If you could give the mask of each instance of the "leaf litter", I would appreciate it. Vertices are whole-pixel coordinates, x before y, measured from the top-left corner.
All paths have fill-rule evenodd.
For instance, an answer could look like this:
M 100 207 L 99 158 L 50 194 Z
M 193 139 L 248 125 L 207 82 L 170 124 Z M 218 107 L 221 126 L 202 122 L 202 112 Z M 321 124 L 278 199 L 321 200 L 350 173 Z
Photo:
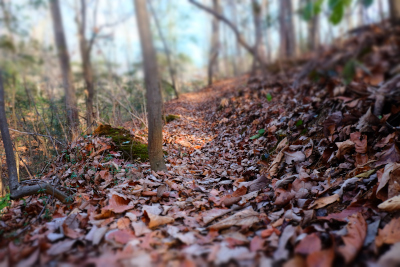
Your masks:
M 108 136 L 88 136 L 77 139 L 52 163 L 41 180 L 60 184 L 75 201 L 66 207 L 51 197 L 35 196 L 14 202 L 3 210 L 0 225 L 0 265 L 42 265 L 65 264 L 84 266 L 150 266 L 190 266 L 236 264 L 242 266 L 302 265 L 313 266 L 389 264 L 399 265 L 400 222 L 396 211 L 400 210 L 399 151 L 400 100 L 396 91 L 391 91 L 379 118 L 373 112 L 378 89 L 376 80 L 398 65 L 385 51 L 399 54 L 392 44 L 400 31 L 376 25 L 365 29 L 360 36 L 349 39 L 342 50 L 332 50 L 315 60 L 320 71 L 336 64 L 330 60 L 333 52 L 342 63 L 365 39 L 379 47 L 363 58 L 364 67 L 370 68 L 370 75 L 357 71 L 352 82 L 347 84 L 337 76 L 322 76 L 312 82 L 297 74 L 287 80 L 278 73 L 262 76 L 245 77 L 222 81 L 199 92 L 187 94 L 165 104 L 166 113 L 180 116 L 165 125 L 163 131 L 168 171 L 152 172 L 148 162 L 124 160 Z M 134 136 L 145 136 L 145 131 L 126 126 Z M 382 64 L 376 67 L 377 57 Z

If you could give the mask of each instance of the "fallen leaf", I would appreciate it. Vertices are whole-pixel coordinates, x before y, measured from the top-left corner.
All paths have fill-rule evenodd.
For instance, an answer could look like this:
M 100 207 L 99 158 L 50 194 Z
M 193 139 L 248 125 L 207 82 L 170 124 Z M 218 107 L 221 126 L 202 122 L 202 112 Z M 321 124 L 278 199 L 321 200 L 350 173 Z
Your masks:
M 321 250 L 322 246 L 321 241 L 319 237 L 316 233 L 312 233 L 303 238 L 296 246 L 295 249 L 295 253 L 306 255 L 316 252 Z
M 300 151 L 295 151 L 297 152 L 284 152 L 285 154 L 285 159 L 287 164 L 290 164 L 298 162 L 303 162 L 306 158 L 304 153 Z
M 110 199 L 109 201 L 109 205 L 103 208 L 102 211 L 104 210 L 107 211 L 112 211 L 115 213 L 122 213 L 126 211 L 134 208 L 134 206 L 132 205 L 128 205 L 130 202 L 130 200 L 120 196 L 121 195 L 113 194 Z
M 319 209 L 335 202 L 340 198 L 339 194 L 335 194 L 327 197 L 323 197 L 316 200 L 307 208 L 309 209 Z
M 356 214 L 349 217 L 349 222 L 347 226 L 347 231 L 348 231 L 346 235 L 342 237 L 344 244 L 338 248 L 339 253 L 344 257 L 346 263 L 348 264 L 352 262 L 362 247 L 366 236 L 367 230 L 367 226 L 366 222 L 361 213 Z
M 390 163 L 399 162 L 400 160 L 400 151 L 396 144 L 394 143 L 392 143 L 386 147 L 386 149 L 381 152 L 376 154 L 376 158 L 379 159 L 375 162 L 375 166 L 385 165 L 386 164 Z
M 378 229 L 378 234 L 375 239 L 375 243 L 377 247 L 381 247 L 384 244 L 393 244 L 399 242 L 400 242 L 400 218 L 393 218 L 389 223 L 385 225 L 383 229 Z
M 389 212 L 392 212 L 400 210 L 400 195 L 391 198 L 385 201 L 379 205 L 378 204 L 378 208 Z
M 278 154 L 275 158 L 271 164 L 271 165 L 268 171 L 270 176 L 274 176 L 278 173 L 279 167 L 280 164 L 285 154 L 284 155 L 285 150 L 290 146 L 286 145 Z
M 133 234 L 131 230 L 114 230 L 109 232 L 105 235 L 105 239 L 108 241 L 114 241 L 120 244 L 124 244 L 123 245 L 127 244 L 130 240 L 135 239 L 135 235 Z
M 146 225 L 143 221 L 139 221 L 137 222 L 132 222 L 132 224 L 131 224 L 134 229 L 135 235 L 138 237 L 146 234 L 152 232 Z
M 251 226 L 259 221 L 259 213 L 256 212 L 252 209 L 245 209 L 215 224 L 210 226 L 210 229 L 218 230 L 230 227 L 231 226 Z
M 333 264 L 335 256 L 335 252 L 332 246 L 330 249 L 325 249 L 320 251 L 316 251 L 308 255 L 306 260 L 307 264 L 308 267 L 325 267 L 334 266 Z
M 354 142 L 350 140 L 347 140 L 343 142 L 336 142 L 336 144 L 338 148 L 338 150 L 336 154 L 336 158 L 341 159 L 343 158 L 345 154 L 349 153 L 354 147 L 355 146 Z
M 53 256 L 54 256 L 70 251 L 75 243 L 78 242 L 75 240 L 65 240 L 54 244 L 47 250 L 47 254 Z
M 232 210 L 228 209 L 222 209 L 214 208 L 205 212 L 201 213 L 202 218 L 204 223 L 207 224 L 216 219 L 230 212 Z
M 122 230 L 127 229 L 129 229 L 130 225 L 130 223 L 131 223 L 129 218 L 121 217 L 123 218 L 118 219 L 117 224 L 118 229 Z
M 161 225 L 172 223 L 174 222 L 174 218 L 167 216 L 160 216 L 155 214 L 149 213 L 151 212 L 144 211 L 144 217 L 145 217 L 149 220 L 148 227 L 150 228 L 154 228 Z
M 361 133 L 359 132 L 354 132 L 350 134 L 350 139 L 355 145 L 355 149 L 357 153 L 359 153 L 363 154 L 367 153 L 367 135 L 361 135 Z

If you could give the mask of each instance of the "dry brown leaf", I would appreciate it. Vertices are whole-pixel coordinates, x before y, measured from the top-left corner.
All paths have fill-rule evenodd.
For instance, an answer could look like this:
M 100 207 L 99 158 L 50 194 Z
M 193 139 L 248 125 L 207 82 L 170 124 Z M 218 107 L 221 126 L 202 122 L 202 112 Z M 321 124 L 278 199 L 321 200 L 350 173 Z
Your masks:
M 378 208 L 384 210 L 388 212 L 392 212 L 400 210 L 400 195 L 391 198 L 385 201 L 379 205 L 378 204 Z
M 285 160 L 287 164 L 290 164 L 298 162 L 303 162 L 306 158 L 305 154 L 304 153 L 300 151 L 295 151 L 297 152 L 284 152 L 285 154 Z
M 355 149 L 357 153 L 359 153 L 363 154 L 367 153 L 367 136 L 365 135 L 361 135 L 361 133 L 359 132 L 354 132 L 350 134 L 350 139 L 355 145 Z
M 319 237 L 316 233 L 312 233 L 303 238 L 297 245 L 295 249 L 295 253 L 297 253 L 307 255 L 321 250 L 322 246 L 322 245 L 321 241 Z
M 335 202 L 339 199 L 340 199 L 340 196 L 337 194 L 335 194 L 327 197 L 323 197 L 316 200 L 307 208 L 311 209 L 319 209 Z
M 349 222 L 347 226 L 347 231 L 348 231 L 346 235 L 342 237 L 344 245 L 338 248 L 339 253 L 344 257 L 346 264 L 348 264 L 352 262 L 362 247 L 366 236 L 367 230 L 367 224 L 361 213 L 356 214 L 349 217 Z
M 210 226 L 210 229 L 218 230 L 230 227 L 231 226 L 251 226 L 259 221 L 259 213 L 258 213 L 251 209 L 245 209 L 215 224 Z
M 144 211 L 144 217 L 145 217 L 149 220 L 148 225 L 149 228 L 154 228 L 161 225 L 172 223 L 174 222 L 174 218 L 167 216 L 162 216 L 156 215 L 146 211 Z
M 400 150 L 397 146 L 396 143 L 393 142 L 393 143 L 387 145 L 386 149 L 381 152 L 376 154 L 376 158 L 379 160 L 376 162 L 375 161 L 375 166 L 385 165 L 386 164 L 400 161 Z
M 333 266 L 333 262 L 335 257 L 335 252 L 332 246 L 330 249 L 326 249 L 319 251 L 317 251 L 308 255 L 306 260 L 307 262 L 307 266 L 310 267 L 328 267 Z
M 228 209 L 222 209 L 214 208 L 205 212 L 201 213 L 201 217 L 202 217 L 204 223 L 207 224 L 214 220 L 215 219 L 224 215 L 230 212 L 232 210 Z
M 394 218 L 387 224 L 386 224 L 384 228 L 378 230 L 378 234 L 375 239 L 375 243 L 377 247 L 381 247 L 384 244 L 392 244 L 396 243 L 400 241 L 400 218 Z
M 275 158 L 271 164 L 271 165 L 269 169 L 269 175 L 271 176 L 275 176 L 278 172 L 280 164 L 285 154 L 284 155 L 285 150 L 290 146 L 286 145 L 278 154 Z
M 114 230 L 116 231 L 111 231 L 106 234 L 105 239 L 108 241 L 114 241 L 120 244 L 127 244 L 130 240 L 135 239 L 135 235 L 133 234 L 131 230 Z
M 379 185 L 376 192 L 377 198 L 381 199 L 382 200 L 387 200 L 388 198 L 392 198 L 398 195 L 399 195 L 400 191 L 399 185 L 400 181 L 400 164 L 398 163 L 390 163 L 385 166 L 384 171 L 381 178 L 379 182 Z
M 70 251 L 77 240 L 66 240 L 59 242 L 52 245 L 48 251 L 47 249 L 47 254 L 53 256 L 54 256 Z
M 140 221 L 136 222 L 132 222 L 132 226 L 134 229 L 135 235 L 138 237 L 146 234 L 152 232 L 145 224 L 144 222 Z
M 123 217 L 119 219 L 118 218 L 117 225 L 118 229 L 122 230 L 127 229 L 131 228 L 130 227 L 130 223 L 131 223 L 129 218 Z
M 121 195 L 113 194 L 110 199 L 109 201 L 109 205 L 103 208 L 102 211 L 105 210 L 109 210 L 114 212 L 115 213 L 122 213 L 126 211 L 134 208 L 134 206 L 132 205 L 128 205 L 130 201 L 130 200 L 120 196 Z
M 354 142 L 351 141 L 351 140 L 347 140 L 343 142 L 336 142 L 336 144 L 338 148 L 338 150 L 336 154 L 336 158 L 341 159 L 345 156 L 344 155 L 351 151 L 354 147 Z

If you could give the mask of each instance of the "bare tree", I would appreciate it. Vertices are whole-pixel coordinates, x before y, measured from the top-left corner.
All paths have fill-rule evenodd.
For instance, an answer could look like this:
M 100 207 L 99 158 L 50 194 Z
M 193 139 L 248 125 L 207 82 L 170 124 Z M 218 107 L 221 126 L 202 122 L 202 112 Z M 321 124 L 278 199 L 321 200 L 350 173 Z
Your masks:
M 246 40 L 239 31 L 237 27 L 233 23 L 220 13 L 216 13 L 213 9 L 203 5 L 200 3 L 194 0 L 190 0 L 188 1 L 203 10 L 213 15 L 221 21 L 225 23 L 234 33 L 238 42 L 263 66 L 267 66 L 267 62 L 262 57 L 258 56 L 257 52 L 254 46 L 249 45 Z
M 163 140 L 162 135 L 162 98 L 159 83 L 158 69 L 155 50 L 153 44 L 148 13 L 146 5 L 146 0 L 135 0 L 134 2 L 139 33 L 143 58 L 146 91 L 146 95 L 148 116 L 148 146 L 151 169 L 155 171 L 166 170 L 166 167 L 163 156 L 162 145 Z
M 280 4 L 279 9 L 280 14 L 279 18 L 280 30 L 280 51 L 281 57 L 285 58 L 289 58 L 295 56 L 295 49 L 296 45 L 295 40 L 295 33 L 293 23 L 292 0 L 280 0 L 279 3 Z
M 213 81 L 213 77 L 217 72 L 218 74 L 218 58 L 220 47 L 220 31 L 219 22 L 218 18 L 214 16 L 212 20 L 212 25 L 211 42 L 209 58 L 208 69 L 208 86 L 212 85 Z M 219 0 L 214 0 L 212 1 L 213 5 L 213 11 L 218 14 L 220 14 L 220 11 Z
M 67 44 L 66 42 L 59 2 L 58 0 L 50 0 L 50 8 L 53 22 L 53 26 L 55 42 L 57 48 L 59 61 L 61 68 L 63 80 L 63 86 L 65 94 L 65 100 L 68 123 L 71 128 L 73 133 L 76 134 L 78 129 L 79 123 L 77 104 L 76 96 L 73 81 Z
M 49 184 L 44 182 L 39 181 L 36 185 L 22 186 L 18 181 L 18 176 L 16 163 L 14 155 L 13 147 L 9 132 L 5 109 L 4 96 L 4 90 L 2 76 L 0 73 L 0 128 L 1 134 L 6 156 L 6 160 L 8 169 L 8 176 L 10 193 L 11 199 L 17 199 L 21 198 L 25 196 L 43 193 L 50 195 L 52 195 L 63 203 L 67 203 L 72 202 L 72 198 L 70 198 L 61 191 L 55 188 Z
M 176 98 L 180 98 L 178 93 L 176 79 L 175 74 L 176 70 L 173 66 L 171 58 L 171 53 L 169 49 L 168 45 L 162 31 L 157 15 L 153 8 L 152 3 L 152 1 L 149 1 L 149 8 L 157 28 L 158 33 L 161 40 L 163 44 L 164 50 L 166 56 L 168 68 L 172 85 Z

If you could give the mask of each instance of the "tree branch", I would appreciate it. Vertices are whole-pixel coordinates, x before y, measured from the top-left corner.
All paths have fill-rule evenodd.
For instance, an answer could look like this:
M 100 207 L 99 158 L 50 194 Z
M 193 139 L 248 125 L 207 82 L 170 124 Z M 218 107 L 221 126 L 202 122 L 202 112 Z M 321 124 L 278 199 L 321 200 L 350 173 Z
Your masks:
M 238 42 L 259 62 L 262 66 L 266 66 L 267 62 L 259 56 L 256 50 L 256 48 L 249 45 L 244 38 L 240 33 L 236 26 L 224 16 L 214 11 L 214 10 L 199 3 L 194 0 L 189 0 L 189 2 L 201 9 L 213 15 L 221 21 L 223 21 L 227 26 L 231 28 L 234 33 L 236 37 Z

